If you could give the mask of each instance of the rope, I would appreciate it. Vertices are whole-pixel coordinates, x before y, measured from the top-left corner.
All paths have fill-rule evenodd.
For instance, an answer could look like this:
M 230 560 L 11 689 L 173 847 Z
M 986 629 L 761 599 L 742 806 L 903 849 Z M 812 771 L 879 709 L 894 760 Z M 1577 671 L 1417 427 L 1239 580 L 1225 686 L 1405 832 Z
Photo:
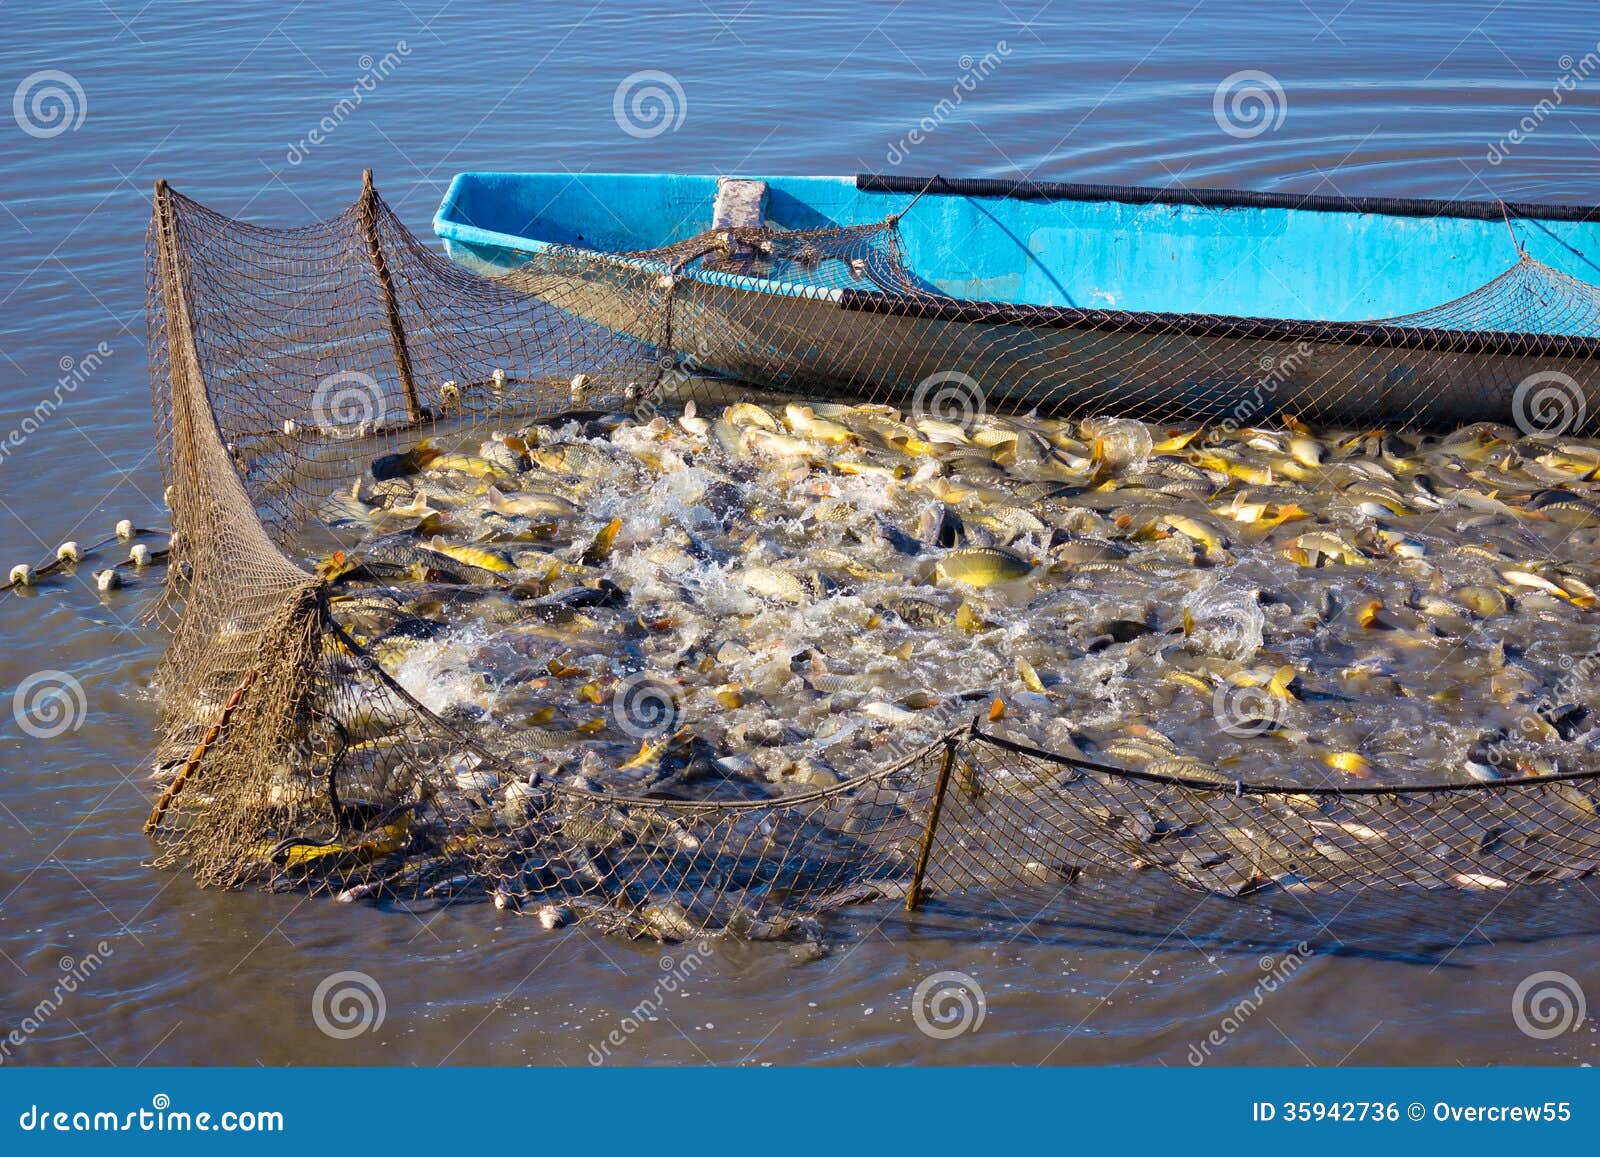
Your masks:
M 222 732 L 231 716 L 258 675 L 259 668 L 251 667 L 222 706 L 218 716 L 159 798 L 146 820 L 143 831 L 147 834 L 153 833 L 159 826 L 171 804 L 183 790 L 188 780 Z
M 935 173 L 914 196 L 911 202 L 898 212 L 889 214 L 885 219 L 884 224 L 892 229 L 896 229 L 900 221 L 922 198 L 936 182 L 942 181 L 941 177 Z

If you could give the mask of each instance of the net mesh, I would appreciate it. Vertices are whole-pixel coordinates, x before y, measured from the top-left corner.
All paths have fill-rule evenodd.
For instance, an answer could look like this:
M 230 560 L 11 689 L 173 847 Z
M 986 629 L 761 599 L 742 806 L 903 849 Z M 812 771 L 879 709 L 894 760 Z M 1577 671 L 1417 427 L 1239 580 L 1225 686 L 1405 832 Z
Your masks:
M 563 247 L 503 259 L 496 276 L 533 294 L 584 287 L 581 297 L 563 297 L 578 314 L 652 342 L 667 342 L 679 366 L 702 367 L 772 388 L 847 398 L 867 398 L 963 416 L 992 407 L 1067 416 L 1105 412 L 1151 420 L 1245 426 L 1282 412 L 1325 425 L 1379 423 L 1393 427 L 1450 428 L 1480 421 L 1516 422 L 1521 429 L 1580 434 L 1600 423 L 1594 368 L 1600 349 L 1600 290 L 1523 254 L 1503 275 L 1465 296 L 1426 311 L 1359 324 L 1012 305 L 956 300 L 918 278 L 906 262 L 896 222 L 790 232 L 767 227 L 714 230 L 666 248 L 598 259 L 592 251 Z
M 402 451 L 431 431 L 510 429 L 572 408 L 574 375 L 583 375 L 585 407 L 636 411 L 674 399 L 737 399 L 748 386 L 966 412 L 983 407 L 1245 424 L 1286 409 L 1307 420 L 1446 426 L 1564 408 L 1565 433 L 1590 421 L 1597 290 L 1525 259 L 1487 288 L 1425 314 L 1360 326 L 1049 310 L 1023 311 L 944 298 L 906 269 L 894 223 L 842 230 L 718 230 L 649 254 L 601 255 L 562 247 L 517 256 L 492 280 L 444 260 L 408 232 L 369 184 L 349 211 L 304 229 L 264 229 L 226 218 L 160 185 L 148 242 L 148 323 L 156 427 L 174 527 L 168 590 L 158 611 L 173 633 L 157 677 L 163 704 L 159 796 L 149 821 L 164 865 L 185 865 L 205 884 L 306 889 L 346 898 L 476 898 L 539 914 L 548 925 L 583 917 L 625 934 L 671 940 L 716 931 L 761 938 L 808 934 L 822 914 L 853 903 L 1072 886 L 1134 872 L 1158 875 L 1215 896 L 1388 887 L 1494 890 L 1515 882 L 1580 878 L 1600 866 L 1595 770 L 1468 785 L 1336 789 L 1164 776 L 1032 748 L 966 721 L 924 751 L 884 750 L 877 769 L 827 787 L 755 798 L 730 781 L 690 801 L 593 791 L 540 775 L 538 732 L 437 714 L 406 691 L 354 637 L 340 595 L 313 568 L 320 505 L 382 453 Z M 1535 399 L 1517 393 L 1532 374 L 1545 392 Z

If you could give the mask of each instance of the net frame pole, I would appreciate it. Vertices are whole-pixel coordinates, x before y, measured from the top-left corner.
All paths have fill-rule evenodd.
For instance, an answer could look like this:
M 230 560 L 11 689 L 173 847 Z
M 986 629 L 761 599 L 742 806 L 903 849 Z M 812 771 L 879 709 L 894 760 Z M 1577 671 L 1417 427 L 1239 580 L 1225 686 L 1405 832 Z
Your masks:
M 923 885 L 929 862 L 946 792 L 953 768 L 958 741 L 954 736 L 947 736 L 943 743 L 945 747 L 913 876 L 906 895 L 905 906 L 907 912 L 914 912 L 921 906 Z
M 377 233 L 378 201 L 373 179 L 373 170 L 363 169 L 363 188 L 358 204 L 358 217 L 369 260 L 375 271 L 385 312 L 391 347 L 402 389 L 408 421 L 412 424 L 420 422 L 424 416 L 419 402 L 409 350 L 398 305 L 393 279 Z
M 169 359 L 167 388 L 174 422 L 184 422 L 189 436 L 193 436 L 192 415 L 187 405 L 181 404 L 180 397 L 188 398 L 178 385 L 179 376 L 188 373 L 199 374 L 199 360 L 190 325 L 190 318 L 183 282 L 176 231 L 176 218 L 168 183 L 163 179 L 156 181 L 154 189 L 154 211 L 157 228 L 158 275 L 163 302 Z M 191 454 L 186 464 L 190 480 L 198 493 L 199 485 L 198 467 Z

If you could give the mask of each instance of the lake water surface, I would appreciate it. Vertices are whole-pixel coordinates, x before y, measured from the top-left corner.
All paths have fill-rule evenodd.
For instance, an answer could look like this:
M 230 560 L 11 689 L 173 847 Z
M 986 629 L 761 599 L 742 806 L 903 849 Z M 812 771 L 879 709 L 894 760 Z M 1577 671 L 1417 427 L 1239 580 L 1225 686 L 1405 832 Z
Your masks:
M 1428 197 L 1596 202 L 1600 152 L 1594 4 L 1355 0 L 1351 4 L 1199 2 L 814 3 L 770 11 L 737 2 L 502 5 L 483 17 L 452 3 L 166 5 L 114 1 L 8 7 L 0 47 L 0 97 L 16 96 L 0 132 L 0 562 L 40 561 L 63 539 L 100 540 L 119 518 L 165 526 L 149 411 L 143 332 L 143 235 L 156 178 L 227 214 L 282 226 L 331 215 L 354 198 L 365 165 L 406 222 L 423 235 L 449 177 L 470 168 L 833 174 L 876 171 Z M 164 637 L 139 619 L 157 593 L 152 581 L 100 597 L 82 573 L 0 602 L 0 1031 L 25 1026 L 0 1057 L 6 1063 L 899 1063 L 1533 1063 L 1595 1060 L 1594 1022 L 1550 1040 L 1523 1033 L 1512 1010 L 1519 983 L 1539 971 L 1562 971 L 1599 994 L 1593 917 L 1443 921 L 1448 937 L 1391 923 L 1390 950 L 1359 949 L 1344 927 L 1369 917 L 1361 902 L 1316 923 L 1285 921 L 1238 947 L 1174 916 L 1134 930 L 1099 915 L 1043 927 L 1023 912 L 950 934 L 936 912 L 918 923 L 871 912 L 840 923 L 822 960 L 770 945 L 648 946 L 597 938 L 581 928 L 550 934 L 481 905 L 411 914 L 283 896 L 198 891 L 186 878 L 146 868 L 144 769 L 155 712 L 147 688 Z M 921 982 L 954 970 L 983 990 L 983 1023 L 944 1040 L 919 1030 L 912 996 Z M 43 672 L 67 672 L 83 689 L 82 707 L 58 735 L 28 735 L 10 709 L 14 693 Z M 353 970 L 382 992 L 382 1025 L 345 1040 L 312 1015 L 320 984 Z M 616 112 L 618 88 L 646 69 L 670 73 L 668 129 Z

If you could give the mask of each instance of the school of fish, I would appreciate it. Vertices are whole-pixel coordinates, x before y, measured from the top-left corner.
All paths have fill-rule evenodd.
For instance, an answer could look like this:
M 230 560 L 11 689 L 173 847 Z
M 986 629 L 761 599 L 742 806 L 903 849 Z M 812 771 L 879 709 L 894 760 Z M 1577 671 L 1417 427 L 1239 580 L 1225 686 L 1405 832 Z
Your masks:
M 331 585 L 333 614 L 399 684 L 439 716 L 492 729 L 544 776 L 600 790 L 688 799 L 782 798 L 876 770 L 969 723 L 1016 742 L 1122 767 L 1202 781 L 1314 785 L 1464 782 L 1581 771 L 1596 757 L 1600 633 L 1600 442 L 1480 424 L 1445 435 L 1307 428 L 1291 417 L 1258 428 L 1164 427 L 1126 419 L 1049 420 L 1031 416 L 925 417 L 884 406 L 773 400 L 635 414 L 574 409 L 531 427 L 452 445 L 441 436 L 384 456 L 323 505 L 323 525 L 338 549 L 320 550 L 314 564 Z M 425 755 L 479 791 L 511 791 L 446 742 Z M 1593 815 L 1593 798 L 1574 786 L 1575 805 Z

